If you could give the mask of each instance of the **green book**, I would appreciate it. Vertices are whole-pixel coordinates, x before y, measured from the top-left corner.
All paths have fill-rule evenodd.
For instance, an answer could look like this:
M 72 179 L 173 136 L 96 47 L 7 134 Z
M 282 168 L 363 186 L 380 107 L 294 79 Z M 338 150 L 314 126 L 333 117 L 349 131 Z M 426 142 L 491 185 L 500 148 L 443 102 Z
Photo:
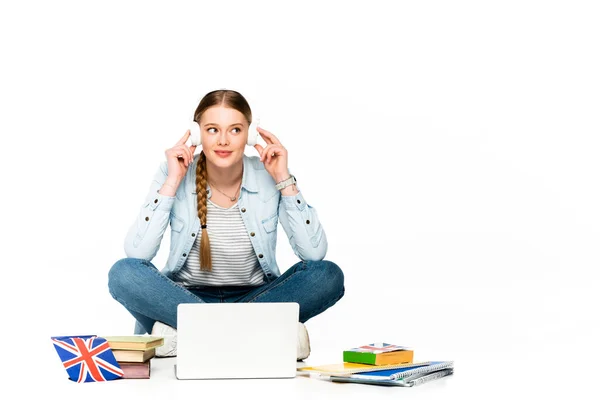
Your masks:
M 384 365 L 391 364 L 412 363 L 413 361 L 413 351 L 400 346 L 391 345 L 386 343 L 376 343 L 346 350 L 343 353 L 343 361 L 347 362 L 374 365 Z

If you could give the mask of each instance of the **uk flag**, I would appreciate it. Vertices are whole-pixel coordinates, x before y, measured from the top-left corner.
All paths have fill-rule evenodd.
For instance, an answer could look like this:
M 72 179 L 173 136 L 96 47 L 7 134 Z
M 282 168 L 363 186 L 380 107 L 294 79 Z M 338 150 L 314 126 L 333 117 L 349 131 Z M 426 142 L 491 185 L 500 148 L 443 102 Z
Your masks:
M 56 350 L 71 380 L 78 382 L 94 382 L 114 380 L 122 377 L 123 373 L 106 339 L 92 335 L 86 336 L 73 336 L 51 337 Z

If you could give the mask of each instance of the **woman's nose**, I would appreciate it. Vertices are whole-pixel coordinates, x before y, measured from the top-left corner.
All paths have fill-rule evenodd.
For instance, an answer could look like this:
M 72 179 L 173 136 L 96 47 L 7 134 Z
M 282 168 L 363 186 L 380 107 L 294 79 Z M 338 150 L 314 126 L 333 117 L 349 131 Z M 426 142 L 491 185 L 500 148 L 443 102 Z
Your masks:
M 219 134 L 218 139 L 218 143 L 219 145 L 223 145 L 228 144 L 227 135 L 225 132 L 223 132 Z

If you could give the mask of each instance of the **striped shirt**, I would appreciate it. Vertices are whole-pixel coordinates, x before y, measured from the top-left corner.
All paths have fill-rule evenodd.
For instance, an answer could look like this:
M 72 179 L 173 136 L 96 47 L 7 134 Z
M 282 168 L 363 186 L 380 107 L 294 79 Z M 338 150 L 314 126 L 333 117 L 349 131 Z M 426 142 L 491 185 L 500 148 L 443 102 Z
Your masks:
M 174 280 L 186 286 L 258 286 L 264 284 L 264 273 L 260 266 L 240 213 L 238 203 L 229 208 L 222 207 L 207 199 L 207 229 L 210 240 L 212 263 L 212 271 L 200 271 L 200 243 L 202 230 L 196 235 L 196 239 L 185 263 L 181 270 L 174 276 Z

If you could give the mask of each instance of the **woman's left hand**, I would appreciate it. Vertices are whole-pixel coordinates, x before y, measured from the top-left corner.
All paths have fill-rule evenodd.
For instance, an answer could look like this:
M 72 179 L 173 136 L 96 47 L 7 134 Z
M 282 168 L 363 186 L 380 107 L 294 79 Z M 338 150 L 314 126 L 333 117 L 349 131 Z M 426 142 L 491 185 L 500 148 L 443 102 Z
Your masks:
M 257 130 L 267 144 L 264 148 L 259 144 L 254 145 L 254 147 L 259 153 L 261 162 L 263 162 L 266 169 L 276 182 L 287 179 L 289 177 L 288 166 L 288 153 L 286 148 L 281 143 L 276 136 L 258 126 Z

